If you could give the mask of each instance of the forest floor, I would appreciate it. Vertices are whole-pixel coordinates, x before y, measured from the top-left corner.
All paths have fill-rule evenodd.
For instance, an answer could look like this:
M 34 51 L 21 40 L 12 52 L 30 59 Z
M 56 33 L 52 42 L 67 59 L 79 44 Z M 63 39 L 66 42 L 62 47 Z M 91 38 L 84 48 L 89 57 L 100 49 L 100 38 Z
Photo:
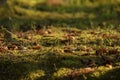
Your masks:
M 78 79 L 85 80 L 108 80 L 106 79 L 113 80 L 118 80 L 120 79 L 119 75 L 120 67 L 120 30 L 118 29 L 109 29 L 107 28 L 103 29 L 99 28 L 93 29 L 89 29 L 83 30 L 75 28 L 65 28 L 59 27 L 57 28 L 53 26 L 49 26 L 49 29 L 46 29 L 30 30 L 26 32 L 15 32 L 11 34 L 11 37 L 7 37 L 9 33 L 0 33 L 0 68 L 0 76 L 1 80 L 8 80 L 6 79 L 13 80 L 64 80 L 80 80 Z
M 51 6 L 41 3 L 45 1 L 43 0 L 39 3 L 31 0 L 29 3 L 25 0 L 8 0 L 9 5 L 3 5 L 3 7 L 0 7 L 0 65 L 0 80 L 120 80 L 119 71 L 120 73 L 120 17 L 119 19 L 120 13 L 120 2 L 117 0 L 112 3 L 106 0 L 101 0 L 97 1 L 93 0 L 86 0 L 82 6 L 77 6 L 72 4 L 72 6 L 57 6 L 55 5 Z M 89 3 L 88 1 L 93 1 Z

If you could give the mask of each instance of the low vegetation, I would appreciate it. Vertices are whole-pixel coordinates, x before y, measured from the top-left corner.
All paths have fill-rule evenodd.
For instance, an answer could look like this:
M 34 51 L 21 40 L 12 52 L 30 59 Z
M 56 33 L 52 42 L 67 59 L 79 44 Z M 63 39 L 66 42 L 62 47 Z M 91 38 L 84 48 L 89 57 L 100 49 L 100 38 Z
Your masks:
M 113 1 L 114 0 L 107 1 L 109 0 L 100 0 L 102 1 L 94 0 L 66 0 L 66 2 L 57 0 L 32 0 L 28 2 L 27 0 L 8 0 L 5 2 L 1 2 L 0 11 L 0 69 L 0 80 L 58 80 L 120 80 L 119 74 L 120 68 L 120 32 L 119 15 L 120 11 L 119 6 L 120 3 L 119 0 Z

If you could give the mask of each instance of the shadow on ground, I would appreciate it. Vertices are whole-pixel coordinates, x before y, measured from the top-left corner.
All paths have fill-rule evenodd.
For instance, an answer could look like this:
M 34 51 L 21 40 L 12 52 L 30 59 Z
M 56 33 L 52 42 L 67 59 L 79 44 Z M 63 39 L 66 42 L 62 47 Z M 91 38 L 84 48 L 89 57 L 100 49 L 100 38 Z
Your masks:
M 70 69 L 78 69 L 86 67 L 87 60 L 92 59 L 95 61 L 98 60 L 96 63 L 97 63 L 97 66 L 99 66 L 103 64 L 99 62 L 103 61 L 100 59 L 102 58 L 94 57 L 83 57 L 67 56 L 62 56 L 50 53 L 51 54 L 47 54 L 47 52 L 45 55 L 41 55 L 39 54 L 35 55 L 19 56 L 14 56 L 14 55 L 8 58 L 2 57 L 0 60 L 0 76 L 1 80 L 8 80 L 6 79 L 13 80 L 64 80 L 80 80 L 78 79 L 85 80 L 83 79 L 90 80 L 107 80 L 105 79 L 114 80 L 118 80 L 120 79 L 119 74 L 120 69 L 119 68 L 108 71 L 104 74 L 103 74 L 98 77 L 94 76 L 94 77 L 89 74 L 82 75 L 76 76 L 73 77 L 68 75 L 69 76 L 56 77 L 52 75 L 61 69 L 61 68 Z M 67 72 L 64 72 L 64 70 L 62 75 Z M 62 70 L 60 73 L 61 74 Z M 85 59 L 86 61 L 84 61 Z

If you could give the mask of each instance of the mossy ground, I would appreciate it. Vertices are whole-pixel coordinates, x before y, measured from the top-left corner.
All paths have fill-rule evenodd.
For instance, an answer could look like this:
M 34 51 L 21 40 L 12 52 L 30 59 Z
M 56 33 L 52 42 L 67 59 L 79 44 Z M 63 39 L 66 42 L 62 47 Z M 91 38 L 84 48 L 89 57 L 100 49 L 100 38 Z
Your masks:
M 45 33 L 41 35 L 41 32 L 37 33 L 33 32 L 35 31 L 22 32 L 23 36 L 19 36 L 18 32 L 14 33 L 19 37 L 17 41 L 17 43 L 12 41 L 13 42 L 7 42 L 7 44 L 5 44 L 4 39 L 3 37 L 3 41 L 1 44 L 0 62 L 1 72 L 0 74 L 1 80 L 7 80 L 5 79 L 16 80 L 46 80 L 44 79 L 53 80 L 73 80 L 73 79 L 77 80 L 81 79 L 82 80 L 86 79 L 87 80 L 104 80 L 108 79 L 113 80 L 119 80 L 118 72 L 120 64 L 120 57 L 119 59 L 120 53 L 120 47 L 119 41 L 120 39 L 119 34 L 120 34 L 119 30 L 114 29 L 93 29 L 83 30 L 72 28 L 69 29 L 63 28 L 56 29 L 55 27 L 51 27 L 51 29 L 52 33 Z M 65 38 L 68 36 L 73 38 L 75 39 L 67 38 L 69 39 Z M 23 42 L 23 45 L 22 43 L 20 44 L 19 42 Z M 92 68 L 95 71 L 91 71 Z
M 0 80 L 120 80 L 119 74 L 120 70 L 120 23 L 119 25 L 120 4 L 119 0 L 114 1 L 114 2 L 106 0 L 95 1 L 93 0 L 85 0 L 82 5 L 70 4 L 65 3 L 65 5 L 47 5 L 44 0 L 40 0 L 40 2 L 33 1 L 31 0 L 28 4 L 27 0 L 8 0 L 8 5 L 6 4 L 0 7 L 0 26 L 4 26 L 8 31 L 4 31 L 0 28 Z

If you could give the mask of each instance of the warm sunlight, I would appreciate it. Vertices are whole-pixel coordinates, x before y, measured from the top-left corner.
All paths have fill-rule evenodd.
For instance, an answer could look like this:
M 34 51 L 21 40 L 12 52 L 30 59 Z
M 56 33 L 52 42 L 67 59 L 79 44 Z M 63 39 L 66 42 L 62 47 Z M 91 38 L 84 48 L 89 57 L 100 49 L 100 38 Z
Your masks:
M 120 80 L 120 75 L 119 77 L 120 69 L 120 12 L 120 0 L 0 0 L 0 80 Z

